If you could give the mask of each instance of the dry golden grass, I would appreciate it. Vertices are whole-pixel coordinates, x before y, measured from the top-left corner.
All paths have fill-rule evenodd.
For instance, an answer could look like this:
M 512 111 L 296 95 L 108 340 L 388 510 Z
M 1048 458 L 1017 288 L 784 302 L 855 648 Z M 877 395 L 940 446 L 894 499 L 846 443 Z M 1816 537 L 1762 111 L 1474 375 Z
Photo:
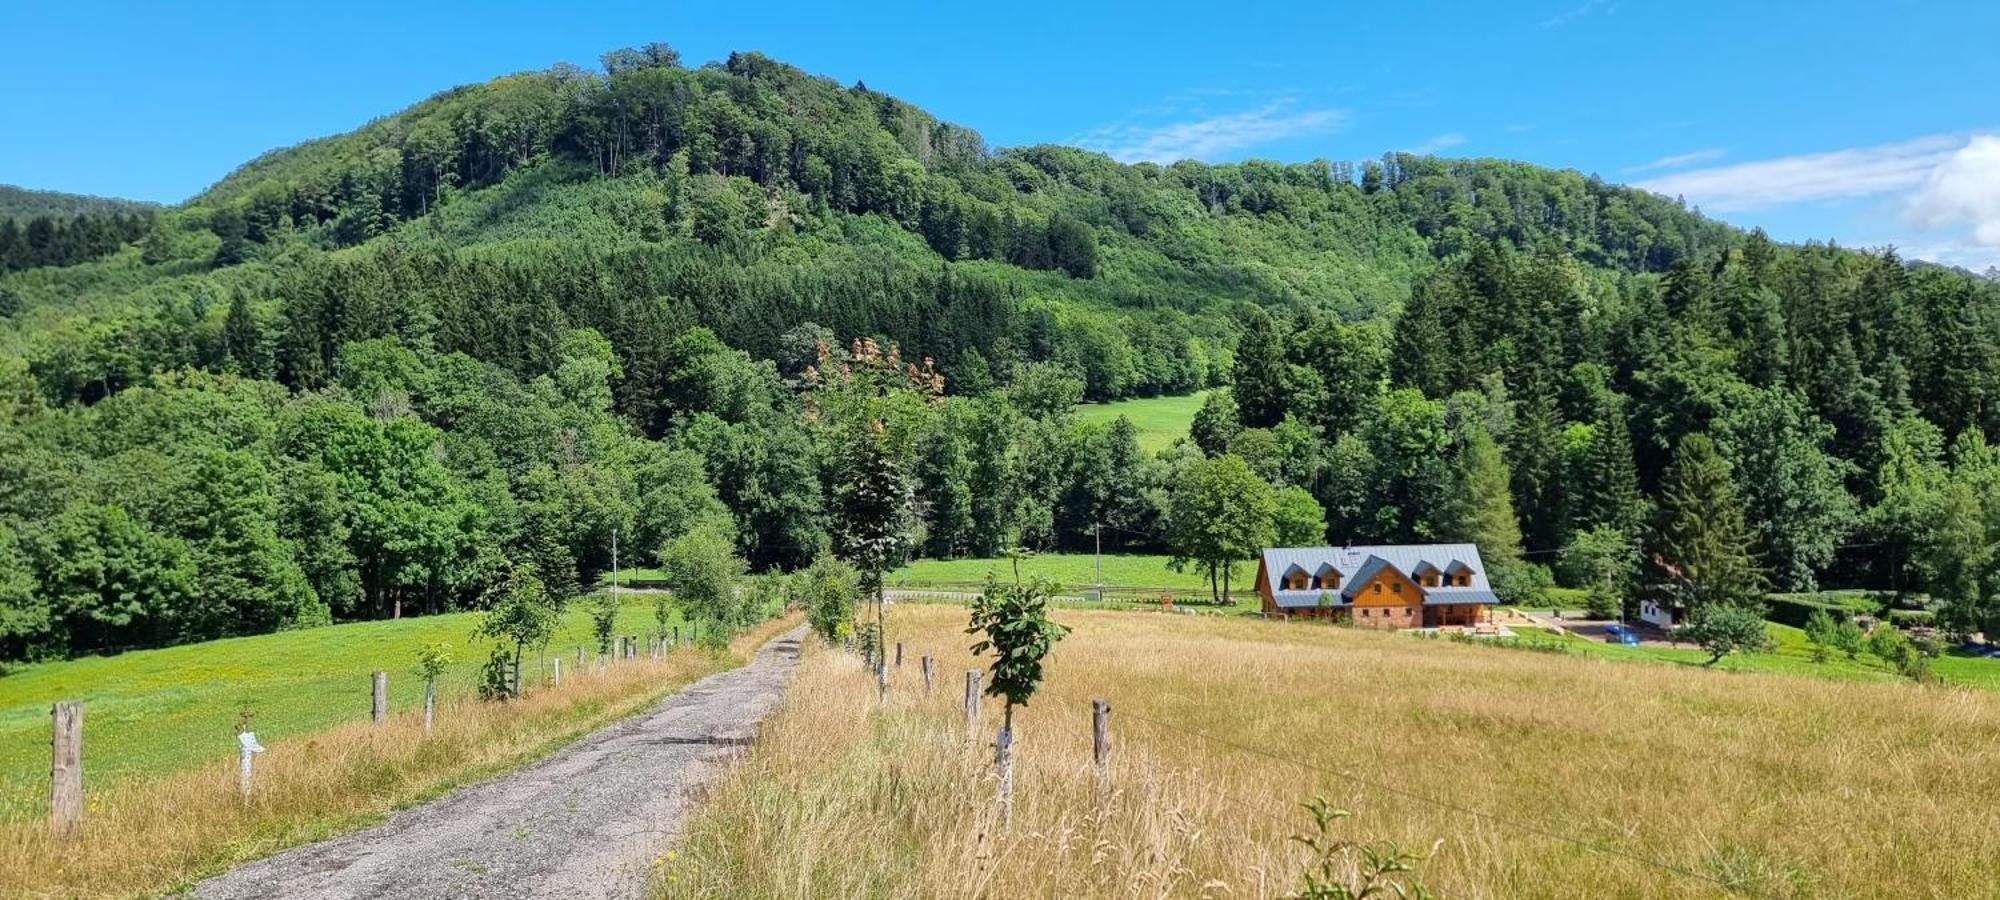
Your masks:
M 123 782 L 116 791 L 88 795 L 84 836 L 71 842 L 54 839 L 46 822 L 0 824 L 0 892 L 6 896 L 83 897 L 153 895 L 179 888 L 240 862 L 367 824 L 392 811 L 438 795 L 454 786 L 518 766 L 617 719 L 646 708 L 658 698 L 702 676 L 738 664 L 757 645 L 798 622 L 794 616 L 759 625 L 732 643 L 729 653 L 692 651 L 620 663 L 596 674 L 567 674 L 560 689 L 533 691 L 519 703 L 487 704 L 473 700 L 439 705 L 432 733 L 424 734 L 419 713 L 399 714 L 380 727 L 365 721 L 335 727 L 306 738 L 272 746 L 256 760 L 254 795 L 247 804 L 237 794 L 237 765 L 234 756 L 182 774 Z
M 667 896 L 796 897 L 1277 896 L 1296 889 L 1304 851 L 1287 839 L 1307 826 L 1298 804 L 1319 793 L 1353 813 L 1341 835 L 1431 852 L 1415 877 L 1445 897 L 1703 897 L 1723 894 L 1716 882 L 1762 896 L 1992 896 L 2000 862 L 2000 693 L 1695 670 L 1489 648 L 1320 626 L 1079 610 L 1058 616 L 1077 628 L 1052 658 L 1045 692 L 1017 717 L 1019 796 L 1013 828 L 997 827 L 989 759 L 997 702 L 988 697 L 977 741 L 965 742 L 960 709 L 968 657 L 961 608 L 904 606 L 890 624 L 907 649 L 890 708 L 877 708 L 872 684 L 851 655 L 815 649 L 751 759 L 715 792 L 660 870 L 655 886 Z M 1114 793 L 1101 809 L 1089 760 L 1089 697 L 1111 701 Z M 1516 825 L 1562 834 L 1687 871 L 1685 876 L 1562 842 Z M 1510 820 L 1504 824 L 1319 771 L 1335 771 Z M 924 652 L 939 656 L 937 690 L 925 696 L 915 660 Z M 1193 731 L 1266 752 L 1264 756 L 1192 736 Z

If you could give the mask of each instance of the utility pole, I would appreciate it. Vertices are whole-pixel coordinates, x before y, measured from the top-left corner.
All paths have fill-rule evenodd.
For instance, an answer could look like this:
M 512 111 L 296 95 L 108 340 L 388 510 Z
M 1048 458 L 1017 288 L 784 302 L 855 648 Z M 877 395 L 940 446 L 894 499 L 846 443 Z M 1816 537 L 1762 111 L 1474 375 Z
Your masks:
M 611 591 L 613 609 L 617 609 L 618 603 L 619 564 L 618 550 L 617 531 L 614 527 L 612 534 L 611 546 L 613 577 Z
M 1097 588 L 1097 599 L 1101 602 L 1104 598 L 1104 581 L 1102 573 L 1102 543 L 1101 539 L 1102 521 L 1095 521 L 1093 525 L 1095 544 L 1095 564 Z

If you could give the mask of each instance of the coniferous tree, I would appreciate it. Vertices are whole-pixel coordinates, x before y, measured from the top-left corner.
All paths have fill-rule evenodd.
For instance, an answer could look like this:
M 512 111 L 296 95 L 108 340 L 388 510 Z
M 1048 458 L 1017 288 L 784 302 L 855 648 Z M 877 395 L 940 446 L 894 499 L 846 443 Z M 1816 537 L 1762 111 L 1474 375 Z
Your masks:
M 1565 487 L 1562 472 L 1561 420 L 1550 391 L 1533 386 L 1519 404 L 1511 443 L 1508 448 L 1508 459 L 1519 520 L 1528 524 L 1523 537 L 1536 549 L 1554 548 L 1561 544 Z
M 1282 419 L 1287 409 L 1286 363 L 1284 353 L 1285 342 L 1276 322 L 1269 314 L 1253 307 L 1235 353 L 1232 393 L 1241 423 L 1247 427 L 1271 427 Z
M 1648 549 L 1647 584 L 1669 605 L 1692 611 L 1708 607 L 1761 605 L 1766 582 L 1751 553 L 1752 538 L 1726 462 L 1708 435 L 1696 432 L 1682 439 L 1662 485 L 1660 509 Z
M 1646 501 L 1640 490 L 1629 431 L 1619 402 L 1612 400 L 1603 403 L 1593 424 L 1591 444 L 1572 500 L 1573 524 L 1579 531 L 1608 526 L 1635 537 L 1646 518 Z
M 1458 452 L 1454 470 L 1450 511 L 1439 536 L 1446 540 L 1476 543 L 1496 583 L 1507 581 L 1502 572 L 1521 565 L 1522 533 L 1515 513 L 1509 486 L 1509 472 L 1498 446 L 1482 427 L 1474 427 L 1466 436 Z

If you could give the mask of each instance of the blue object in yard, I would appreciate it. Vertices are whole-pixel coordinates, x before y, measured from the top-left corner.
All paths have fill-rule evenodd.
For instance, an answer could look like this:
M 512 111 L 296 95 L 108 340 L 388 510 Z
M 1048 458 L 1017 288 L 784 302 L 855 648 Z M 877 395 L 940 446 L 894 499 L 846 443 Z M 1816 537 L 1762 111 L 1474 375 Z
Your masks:
M 1639 636 L 1635 630 L 1623 624 L 1612 624 L 1607 627 L 1607 642 L 1621 644 L 1627 646 L 1637 646 L 1640 642 Z

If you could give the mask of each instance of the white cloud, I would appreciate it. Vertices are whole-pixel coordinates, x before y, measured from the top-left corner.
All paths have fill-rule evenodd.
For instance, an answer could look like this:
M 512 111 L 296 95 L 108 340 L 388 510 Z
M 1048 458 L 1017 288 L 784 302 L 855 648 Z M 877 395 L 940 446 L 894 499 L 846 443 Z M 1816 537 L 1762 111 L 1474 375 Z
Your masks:
M 1681 196 L 1711 212 L 1750 211 L 1806 201 L 1846 199 L 1876 195 L 1916 187 L 1966 143 L 1959 135 L 1935 135 L 1897 143 L 1785 157 L 1675 173 L 1636 183 L 1637 187 L 1667 196 Z
M 1635 173 L 1676 169 L 1717 159 L 1725 155 L 1725 150 L 1718 148 L 1709 148 L 1681 154 L 1662 157 L 1646 163 L 1626 168 L 1626 172 Z
M 1981 271 L 2000 264 L 2000 134 L 1987 132 L 1932 135 L 1895 143 L 1791 156 L 1677 172 L 1638 182 L 1636 186 L 1665 195 L 1680 196 L 1710 212 L 1762 212 L 1810 202 L 1836 208 L 1846 200 L 1855 217 L 1851 225 L 1873 239 L 1849 242 L 1856 246 L 1894 243 L 1906 258 L 1921 259 Z M 1687 154 L 1661 159 L 1629 171 L 1648 170 L 1686 163 Z
M 1541 28 L 1550 28 L 1559 27 L 1589 16 L 1601 9 L 1607 15 L 1616 12 L 1617 7 L 1608 0 L 1586 0 L 1582 4 L 1566 10 L 1548 18 L 1540 23 Z
M 1931 171 L 1919 190 L 1909 198 L 1904 208 L 1905 221 L 1926 229 L 1968 228 L 1973 240 L 1990 251 L 2000 249 L 2000 135 L 1977 135 Z M 1989 260 L 1998 254 L 1988 253 Z
M 1434 136 L 1405 151 L 1417 155 L 1431 155 L 1465 143 L 1467 139 L 1463 133 L 1451 132 Z
M 1098 128 L 1072 138 L 1078 145 L 1105 153 L 1122 162 L 1149 161 L 1168 164 L 1183 159 L 1213 160 L 1221 156 L 1281 139 L 1326 132 L 1342 125 L 1348 113 L 1335 109 L 1289 110 L 1290 102 L 1279 100 L 1251 110 L 1213 115 L 1191 120 L 1154 125 L 1120 124 Z

